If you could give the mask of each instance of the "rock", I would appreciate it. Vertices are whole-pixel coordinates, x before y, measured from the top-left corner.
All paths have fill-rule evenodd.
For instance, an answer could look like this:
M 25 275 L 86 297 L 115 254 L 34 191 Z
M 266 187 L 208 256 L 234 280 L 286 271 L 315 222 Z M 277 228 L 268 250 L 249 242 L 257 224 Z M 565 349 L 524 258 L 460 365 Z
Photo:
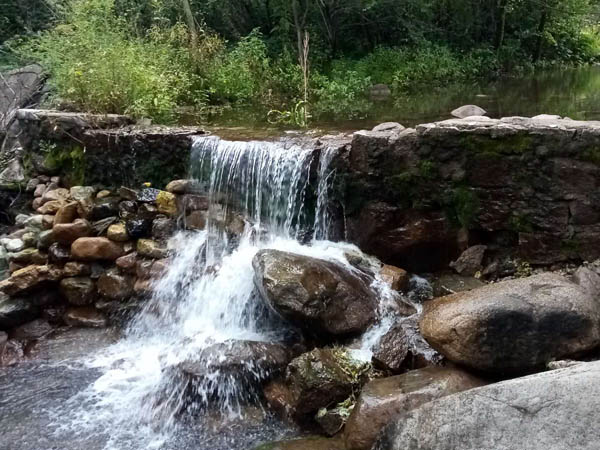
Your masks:
M 72 245 L 71 248 L 72 257 L 77 260 L 84 261 L 89 261 L 102 260 L 113 261 L 123 255 L 123 249 L 117 244 L 104 237 L 85 237 L 77 239 Z
M 100 236 L 106 233 L 109 227 L 118 220 L 116 216 L 112 216 L 94 222 L 91 224 L 93 233 L 97 236 Z
M 150 272 L 150 278 L 154 280 L 158 280 L 165 274 L 168 269 L 169 263 L 169 259 L 163 259 L 161 260 L 155 260 L 152 265 Z
M 57 224 L 52 228 L 54 240 L 60 244 L 69 245 L 78 239 L 90 236 L 92 232 L 92 228 L 89 222 L 84 219 L 77 219 L 72 223 L 61 223 Z
M 207 211 L 209 208 L 209 200 L 207 196 L 187 194 L 179 197 L 177 201 L 179 213 L 183 215 L 193 211 Z
M 597 387 L 600 383 L 600 362 L 592 362 L 565 369 L 552 371 L 493 384 L 434 400 L 408 412 L 402 413 L 387 427 L 373 449 L 378 450 L 456 450 L 479 450 L 483 449 L 506 450 L 522 449 L 537 450 L 592 449 L 600 438 L 600 432 L 593 424 L 593 418 L 600 407 L 600 394 Z
M 117 267 L 124 272 L 134 274 L 136 273 L 137 259 L 137 252 L 132 253 L 128 254 L 119 258 L 115 262 Z
M 164 217 L 157 217 L 152 224 L 152 237 L 157 240 L 166 240 L 170 238 L 174 234 L 176 227 L 175 221 L 172 219 Z
M 339 439 L 333 439 L 318 437 L 307 437 L 309 438 L 296 439 L 292 440 L 266 443 L 254 448 L 254 450 L 345 450 L 343 441 Z
M 167 248 L 160 243 L 156 241 L 148 239 L 139 239 L 137 243 L 137 252 L 139 256 L 144 257 L 158 259 L 162 259 L 168 256 L 168 252 Z
M 152 227 L 152 220 L 148 219 L 134 219 L 126 221 L 126 230 L 130 238 L 134 239 L 138 239 L 143 238 L 150 236 Z
M 398 132 L 402 131 L 406 128 L 400 124 L 396 122 L 386 122 L 378 125 L 373 128 L 372 131 L 377 132 Z
M 43 194 L 42 199 L 43 204 L 46 204 L 47 202 L 54 201 L 61 203 L 65 203 L 69 197 L 70 193 L 68 189 L 60 188 L 56 188 L 58 189 L 48 190 Z
M 112 194 L 113 193 L 109 190 L 104 189 L 104 190 L 99 191 L 96 195 L 96 198 L 100 200 L 110 197 Z
M 443 357 L 437 352 L 424 340 L 419 331 L 417 315 L 414 315 L 409 317 L 400 319 L 385 333 L 375 345 L 373 349 L 372 362 L 373 366 L 379 369 L 394 373 L 401 373 L 407 370 L 412 370 L 438 364 L 442 361 Z
M 460 119 L 461 119 L 473 116 L 484 116 L 488 113 L 486 111 L 478 106 L 474 105 L 464 105 L 452 111 L 451 115 Z
M 290 352 L 281 344 L 249 341 L 239 341 L 231 340 L 223 343 L 215 344 L 202 350 L 197 357 L 178 364 L 175 370 L 196 387 L 211 389 L 216 391 L 219 386 L 218 380 L 228 381 L 235 380 L 249 389 L 261 382 L 283 371 L 291 358 Z
M 75 186 L 70 189 L 70 197 L 78 203 L 78 213 L 80 217 L 85 218 L 89 218 L 91 215 L 92 209 L 94 205 L 95 189 L 90 186 Z
M 94 221 L 98 221 L 112 217 L 117 217 L 119 214 L 119 202 L 117 198 L 110 197 L 103 199 L 99 202 L 93 205 L 91 212 L 91 219 Z
M 16 340 L 11 340 L 7 341 L 4 345 L 0 347 L 0 367 L 4 367 L 13 366 L 17 364 L 25 358 L 23 344 Z
M 406 271 L 397 267 L 389 265 L 384 265 L 381 269 L 380 274 L 381 278 L 394 290 L 403 292 L 407 290 L 409 283 L 410 277 Z
M 0 330 L 7 330 L 33 320 L 39 317 L 39 308 L 31 302 L 24 298 L 10 298 L 7 294 L 0 293 Z
M 120 197 L 125 200 L 134 202 L 137 199 L 138 191 L 128 188 L 124 186 L 121 186 L 118 192 Z
M 42 319 L 37 319 L 33 321 L 22 325 L 21 325 L 13 330 L 11 333 L 11 338 L 14 339 L 27 341 L 30 340 L 34 340 L 42 338 L 50 333 L 53 329 L 51 325 L 46 320 Z
M 165 191 L 175 194 L 188 194 L 200 191 L 201 187 L 199 183 L 195 180 L 185 179 L 180 180 L 174 180 L 167 184 Z
M 5 239 L 0 239 L 0 244 L 2 244 L 8 253 L 9 252 L 13 253 L 21 251 L 25 248 L 25 243 L 20 239 L 11 239 L 3 238 Z
M 577 355 L 593 349 L 600 343 L 600 308 L 597 302 L 587 291 L 563 277 L 552 273 L 545 273 L 531 277 L 506 281 L 493 284 L 471 291 L 446 296 L 426 303 L 420 325 L 422 334 L 432 346 L 450 360 L 478 370 L 502 373 L 516 373 L 530 371 L 544 366 L 551 360 Z
M 391 90 L 389 86 L 385 84 L 374 84 L 369 90 L 369 96 L 370 100 L 375 101 L 384 101 L 388 99 L 391 95 Z
M 43 283 L 51 281 L 58 281 L 62 276 L 62 271 L 57 266 L 41 265 L 31 265 L 16 271 L 7 279 L 0 282 L 0 291 L 12 296 L 20 292 L 27 291 L 33 288 L 37 287 Z
M 65 278 L 60 281 L 60 292 L 67 300 L 71 304 L 80 306 L 92 304 L 94 302 L 96 295 L 96 283 L 88 277 L 75 277 L 71 278 Z
M 483 245 L 476 245 L 469 248 L 462 253 L 458 259 L 449 265 L 459 274 L 467 276 L 474 276 L 475 274 L 483 269 L 482 264 L 483 259 L 487 246 Z
M 430 401 L 449 395 L 482 386 L 487 383 L 461 370 L 452 368 L 431 367 L 409 372 L 405 374 L 386 378 L 372 380 L 364 386 L 359 398 L 347 422 L 344 432 L 344 439 L 347 450 L 367 450 L 371 449 L 381 431 L 390 422 L 400 414 L 414 409 Z
M 8 257 L 8 253 L 1 244 L 0 247 L 0 282 L 8 276 L 7 272 L 9 267 Z
M 290 388 L 280 379 L 275 379 L 266 384 L 263 390 L 263 395 L 271 411 L 275 412 L 279 417 L 285 420 L 289 419 L 293 412 L 293 404 L 294 399 Z
M 331 437 L 336 435 L 344 426 L 347 418 L 346 416 L 347 408 L 341 407 L 341 406 L 329 410 L 325 408 L 321 408 L 315 416 L 315 420 L 319 425 L 324 434 Z
M 587 291 L 591 296 L 598 298 L 600 297 L 600 275 L 597 273 L 586 267 L 581 267 L 573 274 L 573 281 Z
M 75 277 L 86 276 L 91 274 L 91 269 L 89 265 L 84 263 L 72 261 L 66 263 L 63 268 L 63 273 L 65 277 Z
M 369 288 L 369 280 L 334 262 L 309 257 L 275 250 L 260 250 L 252 261 L 255 273 L 255 283 L 267 304 L 288 320 L 310 333 L 336 336 L 358 334 L 365 330 L 375 321 L 377 304 L 374 294 Z
M 37 237 L 35 233 L 33 232 L 25 232 L 21 238 L 24 243 L 26 248 L 29 247 L 36 247 L 37 245 Z
M 160 191 L 156 198 L 156 202 L 157 208 L 159 213 L 164 214 L 170 216 L 175 216 L 177 213 L 177 208 L 176 199 L 175 195 L 169 192 L 164 191 Z
M 58 243 L 54 243 L 49 247 L 48 252 L 48 261 L 53 264 L 62 265 L 66 264 L 71 258 L 70 246 L 65 246 Z
M 208 216 L 206 211 L 193 211 L 185 217 L 185 228 L 189 230 L 203 230 L 206 228 L 207 218 Z
M 151 280 L 137 279 L 136 280 L 134 286 L 134 291 L 137 295 L 144 296 L 152 294 L 153 290 L 153 285 Z
M 468 291 L 485 286 L 487 284 L 479 279 L 469 276 L 464 276 L 456 274 L 444 274 L 432 280 L 433 286 L 433 297 L 439 297 L 461 292 Z
M 128 275 L 121 275 L 115 270 L 109 270 L 100 276 L 98 280 L 98 292 L 105 297 L 112 300 L 119 300 L 121 301 L 129 299 L 134 293 L 134 278 Z
M 157 189 L 153 188 L 145 188 L 138 192 L 136 200 L 139 202 L 148 203 L 152 203 L 156 202 L 158 196 L 161 191 Z
M 38 250 L 33 248 L 28 248 L 16 253 L 8 253 L 8 260 L 15 263 L 25 265 L 33 264 L 37 264 L 41 265 L 46 263 L 48 260 L 48 256 L 42 253 Z
M 36 210 L 42 206 L 42 201 L 41 197 L 36 197 L 38 198 L 34 198 L 34 199 L 32 202 L 32 209 L 35 210 Z
M 123 201 L 119 203 L 119 217 L 124 220 L 135 219 L 137 212 L 137 204 L 133 201 Z
M 67 325 L 75 327 L 92 328 L 103 328 L 107 326 L 107 322 L 106 318 L 103 314 L 92 307 L 88 306 L 82 306 L 84 307 L 69 308 L 65 313 L 63 317 L 64 320 Z
M 138 218 L 142 219 L 153 220 L 158 214 L 158 208 L 154 204 L 148 203 L 143 203 L 138 206 L 137 213 Z
M 152 260 L 138 260 L 136 266 L 136 276 L 140 279 L 150 279 L 151 277 L 151 270 L 153 262 Z
M 41 199 L 46 190 L 46 185 L 44 184 L 38 184 L 35 189 L 34 192 L 34 197 L 36 198 L 40 198 L 40 203 L 38 207 L 41 206 L 42 202 L 42 200 Z
M 54 224 L 71 223 L 77 218 L 78 214 L 77 210 L 78 210 L 78 202 L 70 202 L 61 207 L 57 212 L 54 218 Z
M 344 401 L 366 381 L 366 375 L 370 365 L 356 360 L 347 352 L 341 349 L 316 349 L 293 359 L 289 364 L 286 373 L 286 383 L 291 393 L 291 404 L 293 411 L 293 416 L 298 420 L 303 421 L 314 416 L 320 409 Z
M 55 216 L 50 214 L 46 214 L 42 215 L 42 227 L 44 230 L 48 230 L 53 228 L 54 223 L 55 219 Z
M 39 249 L 44 250 L 49 248 L 51 244 L 55 242 L 54 235 L 52 230 L 43 230 L 38 236 L 38 244 L 37 244 Z
M 117 242 L 125 242 L 129 240 L 129 236 L 127 232 L 125 224 L 121 222 L 113 224 L 108 227 L 107 236 L 110 240 Z

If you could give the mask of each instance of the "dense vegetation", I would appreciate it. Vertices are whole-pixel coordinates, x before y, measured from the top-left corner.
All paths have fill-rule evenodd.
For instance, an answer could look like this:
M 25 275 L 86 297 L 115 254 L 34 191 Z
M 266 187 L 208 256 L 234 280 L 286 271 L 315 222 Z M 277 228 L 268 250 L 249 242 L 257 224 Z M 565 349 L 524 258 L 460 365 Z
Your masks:
M 212 106 L 258 104 L 272 110 L 268 120 L 305 123 L 308 111 L 314 116 L 350 117 L 359 115 L 368 107 L 368 87 L 381 82 L 390 86 L 395 97 L 424 86 L 442 86 L 452 81 L 509 74 L 549 64 L 579 65 L 596 61 L 600 53 L 597 20 L 600 0 L 186 0 L 5 0 L 0 2 L 0 58 L 7 65 L 39 60 L 48 71 L 57 97 L 65 104 L 90 111 L 128 113 L 168 123 L 183 109 L 202 113 Z

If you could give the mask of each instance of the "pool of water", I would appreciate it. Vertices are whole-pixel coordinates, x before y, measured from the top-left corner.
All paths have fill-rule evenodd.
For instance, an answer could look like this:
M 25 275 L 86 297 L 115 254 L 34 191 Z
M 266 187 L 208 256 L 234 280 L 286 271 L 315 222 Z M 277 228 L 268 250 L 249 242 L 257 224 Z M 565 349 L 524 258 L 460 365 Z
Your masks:
M 310 127 L 315 133 L 349 131 L 369 129 L 380 123 L 390 121 L 400 122 L 407 127 L 451 118 L 450 112 L 457 107 L 467 104 L 476 104 L 485 109 L 490 117 L 533 116 L 540 114 L 555 114 L 578 120 L 600 120 L 600 66 L 590 66 L 574 69 L 560 69 L 546 70 L 520 77 L 505 78 L 490 82 L 475 82 L 450 84 L 442 88 L 434 89 L 424 88 L 410 95 L 397 96 L 383 102 L 371 102 L 369 108 L 361 117 L 351 120 L 335 120 L 324 118 L 311 122 Z M 251 138 L 277 136 L 286 131 L 291 132 L 290 127 L 270 125 L 266 119 L 266 110 L 258 108 L 235 108 L 212 116 L 199 124 L 222 137 Z

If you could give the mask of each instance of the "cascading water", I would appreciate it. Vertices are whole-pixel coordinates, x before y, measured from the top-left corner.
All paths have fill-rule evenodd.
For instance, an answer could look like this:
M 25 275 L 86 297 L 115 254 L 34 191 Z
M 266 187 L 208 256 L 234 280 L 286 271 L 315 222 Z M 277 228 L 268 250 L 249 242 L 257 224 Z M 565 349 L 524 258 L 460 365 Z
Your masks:
M 238 341 L 271 342 L 283 341 L 294 333 L 260 301 L 253 284 L 252 258 L 262 248 L 271 248 L 339 262 L 354 271 L 346 256 L 348 251 L 358 251 L 355 246 L 326 241 L 330 224 L 327 195 L 335 172 L 330 168 L 336 149 L 327 149 L 319 153 L 293 144 L 254 142 L 231 142 L 212 137 L 197 139 L 193 145 L 191 174 L 209 196 L 206 230 L 198 232 L 181 232 L 169 242 L 174 254 L 167 273 L 155 284 L 153 296 L 131 324 L 123 340 L 92 361 L 90 365 L 103 371 L 102 376 L 85 391 L 69 400 L 73 411 L 68 428 L 89 435 L 96 433 L 107 442 L 105 448 L 123 449 L 154 448 L 175 448 L 172 441 L 182 411 L 210 414 L 216 412 L 231 419 L 242 415 L 244 402 L 252 399 L 252 395 L 239 380 L 215 369 L 223 358 L 218 353 L 202 364 L 210 369 L 194 386 L 194 402 L 187 402 L 188 386 L 173 374 L 182 363 L 196 360 L 218 345 L 229 345 Z M 360 351 L 367 354 L 376 338 L 389 328 L 389 320 L 367 334 Z M 382 310 L 392 308 L 394 294 L 382 282 L 375 282 L 382 300 Z M 249 366 L 248 371 L 258 378 L 269 375 Z M 237 224 L 237 233 L 230 232 L 233 223 Z M 211 444 L 201 448 L 218 448 L 215 443 Z M 236 448 L 231 442 L 222 448 Z

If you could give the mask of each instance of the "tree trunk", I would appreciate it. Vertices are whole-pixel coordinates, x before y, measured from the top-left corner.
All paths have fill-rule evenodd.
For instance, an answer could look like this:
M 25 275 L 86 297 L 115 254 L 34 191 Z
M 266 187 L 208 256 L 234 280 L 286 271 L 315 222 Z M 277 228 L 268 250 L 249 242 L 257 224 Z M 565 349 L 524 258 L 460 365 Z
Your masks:
M 196 50 L 198 45 L 198 35 L 196 27 L 194 16 L 190 5 L 189 0 L 182 0 L 182 4 L 187 26 L 190 34 L 190 44 L 193 50 Z
M 545 0 L 542 6 L 540 19 L 537 32 L 538 36 L 537 39 L 536 48 L 534 56 L 534 62 L 539 61 L 542 55 L 543 46 L 544 38 L 544 34 L 548 17 L 548 4 Z
M 507 6 L 508 0 L 498 0 L 498 5 L 497 9 L 498 13 L 498 19 L 496 31 L 495 42 L 495 48 L 500 49 L 503 44 L 505 32 L 506 19 L 507 11 Z

